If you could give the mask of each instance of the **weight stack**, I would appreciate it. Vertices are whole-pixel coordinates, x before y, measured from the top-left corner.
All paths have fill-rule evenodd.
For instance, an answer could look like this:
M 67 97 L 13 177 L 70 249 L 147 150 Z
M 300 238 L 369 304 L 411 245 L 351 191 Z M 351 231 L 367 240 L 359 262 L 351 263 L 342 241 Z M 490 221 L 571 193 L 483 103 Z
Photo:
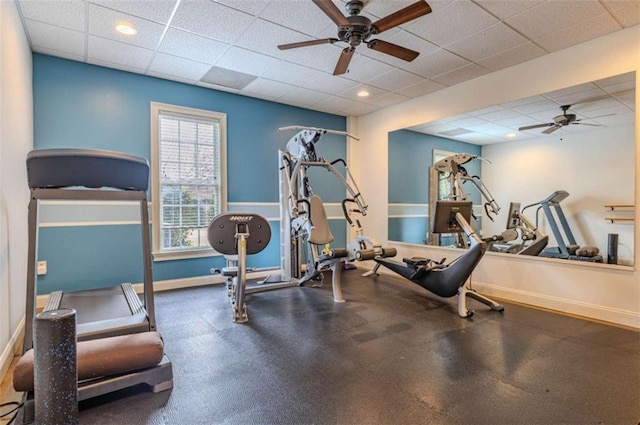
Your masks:
M 35 417 L 37 425 L 75 425 L 79 423 L 77 378 L 76 310 L 71 309 L 60 309 L 42 312 L 34 318 L 34 383 Z
M 609 233 L 608 236 L 608 249 L 607 264 L 618 264 L 618 234 Z

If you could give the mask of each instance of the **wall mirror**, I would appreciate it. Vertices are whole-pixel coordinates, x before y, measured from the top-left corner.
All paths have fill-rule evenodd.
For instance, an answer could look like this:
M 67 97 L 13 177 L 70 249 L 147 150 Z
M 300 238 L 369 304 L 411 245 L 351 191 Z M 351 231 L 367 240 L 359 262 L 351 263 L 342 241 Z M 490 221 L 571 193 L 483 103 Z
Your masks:
M 597 247 L 604 263 L 632 266 L 634 257 L 635 129 L 635 71 L 574 86 L 391 132 L 388 136 L 389 149 L 388 240 L 405 243 L 449 245 L 451 241 L 440 237 L 437 243 L 429 233 L 429 218 L 430 170 L 435 162 L 451 154 L 466 154 L 473 159 L 462 165 L 466 173 L 479 179 L 493 198 L 499 209 L 497 214 L 486 208 L 487 198 L 472 184 L 463 183 L 464 191 L 474 205 L 475 224 L 484 238 L 502 235 L 513 238 L 513 232 L 506 232 L 510 228 L 518 231 L 518 239 L 494 242 L 493 252 L 521 255 L 516 244 L 526 245 L 521 239 L 523 223 L 514 219 L 521 217 L 549 238 L 543 251 L 550 254 L 564 245 L 571 251 L 575 249 L 566 230 L 570 232 L 578 247 Z M 566 224 L 558 214 L 558 209 L 566 219 Z

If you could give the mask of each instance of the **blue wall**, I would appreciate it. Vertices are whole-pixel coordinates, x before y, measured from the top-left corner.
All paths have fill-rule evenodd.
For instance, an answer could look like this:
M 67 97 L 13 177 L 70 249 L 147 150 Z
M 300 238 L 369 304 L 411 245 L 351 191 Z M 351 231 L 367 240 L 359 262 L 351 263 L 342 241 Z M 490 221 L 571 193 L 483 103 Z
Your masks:
M 389 204 L 424 204 L 424 217 L 400 217 L 390 217 L 388 223 L 388 239 L 398 241 L 424 244 L 429 227 L 428 216 L 429 169 L 433 164 L 433 151 L 438 150 L 476 155 L 481 155 L 481 146 L 407 130 L 398 130 L 388 134 L 388 166 L 389 180 L 388 200 Z M 464 188 L 475 205 L 481 203 L 481 197 L 477 189 L 471 184 L 466 184 Z M 480 161 L 472 161 L 464 165 L 470 175 L 480 175 L 481 166 Z
M 346 119 L 342 117 L 242 96 L 38 54 L 33 54 L 34 149 L 68 147 L 93 148 L 119 151 L 150 158 L 150 102 L 158 102 L 227 113 L 227 178 L 228 202 L 270 203 L 278 201 L 278 173 L 277 150 L 284 147 L 296 131 L 278 132 L 276 128 L 292 125 L 302 125 L 346 131 Z M 48 274 L 39 278 L 39 293 L 47 293 L 54 289 L 72 290 L 105 286 L 127 281 L 142 282 L 140 233 L 139 226 L 123 224 L 102 226 L 64 226 L 40 227 L 38 258 L 48 262 Z M 218 257 L 158 262 L 154 262 L 154 281 L 208 275 L 210 268 L 223 266 L 223 258 Z M 325 203 L 341 202 L 345 193 L 342 185 L 327 172 L 312 180 L 312 186 Z M 272 222 L 272 242 L 265 251 L 248 259 L 248 265 L 258 267 L 279 265 L 279 222 Z M 344 136 L 324 135 L 316 148 L 319 155 L 331 160 L 346 157 L 346 144 Z M 331 225 L 338 247 L 346 244 L 345 220 L 332 220 Z

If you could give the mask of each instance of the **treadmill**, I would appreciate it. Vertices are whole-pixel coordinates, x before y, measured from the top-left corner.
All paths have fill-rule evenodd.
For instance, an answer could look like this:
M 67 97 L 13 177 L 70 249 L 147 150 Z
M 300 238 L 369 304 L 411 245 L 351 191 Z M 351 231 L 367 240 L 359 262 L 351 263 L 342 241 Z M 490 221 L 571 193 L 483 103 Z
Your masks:
M 123 283 L 118 286 L 69 292 L 55 291 L 50 294 L 44 311 L 62 308 L 73 308 L 76 312 L 76 329 L 78 342 L 122 335 L 156 331 L 147 193 L 149 181 L 149 165 L 146 159 L 118 152 L 90 149 L 44 149 L 31 151 L 27 157 L 27 172 L 30 195 L 28 222 L 28 257 L 25 331 L 23 354 L 33 347 L 33 322 L 36 312 L 37 284 L 37 266 L 39 218 L 38 212 L 40 200 L 76 200 L 139 201 L 140 207 L 144 278 L 141 299 L 130 283 Z M 147 384 L 154 393 L 169 390 L 173 387 L 172 364 L 164 353 L 162 360 L 154 366 L 139 370 L 85 380 L 78 382 L 78 402 L 140 384 Z M 34 391 L 25 392 L 22 424 L 29 424 L 35 422 Z
M 44 311 L 66 308 L 73 308 L 77 313 L 77 329 L 78 341 L 156 330 L 155 318 L 147 194 L 149 179 L 149 166 L 146 159 L 117 152 L 89 149 L 44 149 L 31 151 L 27 157 L 27 171 L 30 194 L 28 225 L 28 256 L 25 334 L 23 353 L 33 347 L 33 319 L 36 313 L 38 237 L 39 225 L 39 205 L 41 200 L 81 200 L 138 201 L 140 205 L 144 277 L 142 300 L 129 282 L 112 287 L 69 292 L 55 291 L 50 294 Z

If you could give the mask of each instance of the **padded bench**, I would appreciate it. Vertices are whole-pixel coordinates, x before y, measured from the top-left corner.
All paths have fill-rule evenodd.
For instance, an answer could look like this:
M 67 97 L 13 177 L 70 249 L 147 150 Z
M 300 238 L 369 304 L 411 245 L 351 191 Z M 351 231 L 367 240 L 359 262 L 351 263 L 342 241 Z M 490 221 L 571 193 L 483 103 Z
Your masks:
M 164 346 L 162 338 L 159 332 L 153 331 L 77 342 L 77 369 L 79 382 L 104 377 L 123 374 L 156 366 L 163 360 Z M 30 348 L 16 364 L 13 374 L 13 386 L 16 391 L 34 391 L 34 351 Z

